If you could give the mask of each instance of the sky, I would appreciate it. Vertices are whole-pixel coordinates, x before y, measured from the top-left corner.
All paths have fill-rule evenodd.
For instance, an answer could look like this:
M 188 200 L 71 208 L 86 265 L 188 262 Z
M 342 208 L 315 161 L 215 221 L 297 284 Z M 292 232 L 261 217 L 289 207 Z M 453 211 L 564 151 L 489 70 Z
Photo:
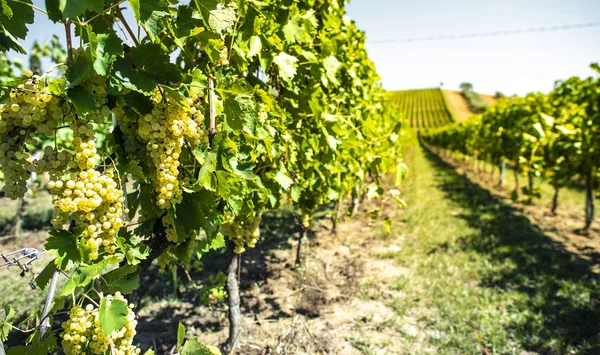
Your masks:
M 589 66 L 592 62 L 600 62 L 600 27 L 595 27 L 552 32 L 438 41 L 376 44 L 368 42 L 386 40 L 534 28 L 595 22 L 600 22 L 600 0 L 463 0 L 459 1 L 437 0 L 353 0 L 347 7 L 348 14 L 367 35 L 367 48 L 381 78 L 385 89 L 390 90 L 437 87 L 442 83 L 445 89 L 457 89 L 461 82 L 471 82 L 477 92 L 491 94 L 499 91 L 508 95 L 517 94 L 522 95 L 532 91 L 549 92 L 552 88 L 555 80 L 576 76 L 595 75 Z
M 376 66 L 385 90 L 392 90 L 437 87 L 442 83 L 444 89 L 458 89 L 461 82 L 471 82 L 477 92 L 491 94 L 499 91 L 507 95 L 517 94 L 522 95 L 532 91 L 549 92 L 552 88 L 555 80 L 567 78 L 571 76 L 587 76 L 595 74 L 588 66 L 593 62 L 600 62 L 600 26 L 582 29 L 503 36 L 434 41 L 418 41 L 406 43 L 373 43 L 388 40 L 511 30 L 600 22 L 600 0 L 464 0 L 458 1 L 438 0 L 352 0 L 347 7 L 348 16 L 356 22 L 359 28 L 367 32 L 367 49 Z M 30 27 L 30 33 L 23 45 L 28 51 L 34 40 L 47 41 L 56 33 L 64 44 L 64 27 L 43 19 L 44 15 L 36 13 L 36 23 Z M 34 4 L 44 8 L 44 0 L 33 0 Z M 129 23 L 133 23 L 131 12 L 126 10 Z

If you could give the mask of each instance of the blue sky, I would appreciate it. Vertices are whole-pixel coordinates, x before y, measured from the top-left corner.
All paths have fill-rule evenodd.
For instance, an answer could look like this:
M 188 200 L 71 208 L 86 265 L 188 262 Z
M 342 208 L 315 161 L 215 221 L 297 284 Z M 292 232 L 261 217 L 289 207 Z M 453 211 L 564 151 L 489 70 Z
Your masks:
M 585 76 L 594 75 L 588 65 L 593 62 L 600 62 L 600 27 L 564 31 L 481 38 L 423 42 L 383 44 L 367 44 L 369 53 L 377 68 L 385 89 L 392 90 L 438 86 L 443 81 L 444 88 L 457 89 L 460 82 L 467 81 L 472 83 L 477 91 L 484 93 L 502 92 L 506 94 L 524 94 L 531 91 L 551 91 L 555 79 L 564 79 L 574 75 Z M 436 0 L 353 0 L 348 6 L 348 14 L 367 35 L 367 40 L 375 41 L 402 38 L 422 37 L 503 30 L 520 29 L 593 22 L 600 22 L 600 0 L 500 0 L 464 0 L 458 1 Z
M 457 89 L 461 82 L 470 81 L 478 92 L 493 94 L 496 90 L 508 94 L 524 94 L 531 91 L 550 91 L 555 80 L 567 78 L 574 75 L 584 76 L 593 75 L 588 65 L 593 62 L 600 62 L 600 27 L 564 31 L 439 41 L 382 44 L 368 43 L 367 47 L 387 90 L 433 87 L 439 86 L 441 81 L 446 89 Z M 600 22 L 600 0 L 463 0 L 458 2 L 443 0 L 353 0 L 348 6 L 348 16 L 355 20 L 360 28 L 367 32 L 367 41 L 373 41 L 531 28 L 594 22 Z M 63 26 L 40 20 L 45 16 L 36 13 L 36 22 L 30 29 L 30 35 L 24 45 L 29 50 L 34 39 L 47 40 L 55 33 L 64 41 L 64 31 Z M 43 0 L 33 0 L 34 4 L 44 8 Z

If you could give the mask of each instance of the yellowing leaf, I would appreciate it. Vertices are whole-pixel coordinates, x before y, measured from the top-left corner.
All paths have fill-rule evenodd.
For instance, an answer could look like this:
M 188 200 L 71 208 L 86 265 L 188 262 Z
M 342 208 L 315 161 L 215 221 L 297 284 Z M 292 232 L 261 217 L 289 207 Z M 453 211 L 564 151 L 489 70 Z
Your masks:
M 293 79 L 296 73 L 297 67 L 297 63 L 298 59 L 283 52 L 273 58 L 273 62 L 279 67 L 279 75 L 284 81 L 289 82 Z

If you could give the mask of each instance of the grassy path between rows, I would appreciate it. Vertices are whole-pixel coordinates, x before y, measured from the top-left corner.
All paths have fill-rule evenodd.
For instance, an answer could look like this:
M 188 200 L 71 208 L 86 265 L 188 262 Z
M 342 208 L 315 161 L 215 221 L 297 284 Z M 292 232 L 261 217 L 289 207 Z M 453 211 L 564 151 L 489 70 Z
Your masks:
M 486 190 L 475 184 L 423 148 L 415 145 L 409 152 L 410 175 L 403 188 L 408 207 L 398 213 L 396 232 L 390 242 L 397 244 L 398 250 L 379 256 L 392 260 L 398 265 L 407 269 L 408 273 L 393 283 L 396 294 L 394 310 L 406 319 L 418 321 L 418 330 L 401 335 L 406 346 L 416 353 L 480 354 L 596 354 L 600 353 L 600 291 L 597 274 L 593 273 L 591 263 L 566 251 L 562 245 L 552 240 L 538 227 Z

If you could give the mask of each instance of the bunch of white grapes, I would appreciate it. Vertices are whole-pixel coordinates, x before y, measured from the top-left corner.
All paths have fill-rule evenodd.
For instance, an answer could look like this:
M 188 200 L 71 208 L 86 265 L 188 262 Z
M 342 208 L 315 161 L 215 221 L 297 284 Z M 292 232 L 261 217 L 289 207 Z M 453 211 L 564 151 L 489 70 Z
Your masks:
M 94 96 L 96 104 L 96 108 L 94 111 L 90 112 L 85 115 L 85 119 L 89 121 L 94 122 L 98 124 L 103 123 L 110 114 L 111 113 L 110 109 L 107 105 L 108 101 L 106 89 L 106 77 L 95 75 L 85 81 L 82 85 L 90 91 Z
M 234 253 L 241 254 L 246 251 L 245 247 L 254 248 L 260 237 L 260 231 L 261 213 L 257 212 L 253 217 L 244 216 L 243 218 L 237 218 L 230 214 L 226 214 L 226 215 L 221 226 L 221 232 L 231 240 L 235 245 Z
M 113 177 L 112 171 L 101 172 L 93 168 L 100 159 L 96 149 L 93 133 L 88 126 L 71 127 L 79 134 L 74 140 L 76 152 L 75 156 L 79 172 L 70 173 L 69 179 L 49 181 L 48 187 L 53 196 L 53 201 L 55 213 L 52 222 L 54 226 L 59 228 L 71 218 L 75 225 L 83 228 L 82 236 L 86 241 L 91 250 L 91 260 L 97 259 L 102 247 L 108 254 L 113 254 L 117 248 L 116 243 L 119 229 L 126 225 L 123 214 L 128 213 L 123 192 Z
M 128 156 L 132 158 L 139 158 L 145 153 L 145 146 L 140 142 L 140 138 L 138 135 L 138 121 L 134 118 L 127 116 L 121 107 L 117 106 L 112 111 L 115 117 L 119 127 L 122 133 L 123 147 Z M 144 152 L 141 152 L 143 148 Z
M 102 355 L 108 353 L 119 355 L 136 355 L 141 353 L 140 349 L 133 345 L 133 339 L 136 333 L 137 319 L 136 321 L 132 303 L 128 305 L 128 312 L 125 325 L 122 329 L 114 330 L 106 336 L 103 331 L 99 316 L 99 309 L 89 303 L 85 308 L 78 306 L 73 307 L 70 311 L 68 320 L 62 324 L 63 330 L 61 334 L 63 349 L 66 355 Z M 106 295 L 106 305 L 108 308 L 115 299 L 127 303 L 127 300 L 118 292 L 113 295 Z
M 189 98 L 181 102 L 165 97 L 158 90 L 153 97 L 154 107 L 151 113 L 140 117 L 138 124 L 138 133 L 150 154 L 155 167 L 155 173 L 152 178 L 156 192 L 158 193 L 157 204 L 161 209 L 167 209 L 173 204 L 181 203 L 182 191 L 179 181 L 180 158 L 184 144 L 188 143 L 192 148 L 198 146 L 206 135 L 203 126 L 203 115 L 195 106 L 195 99 Z
M 65 108 L 61 100 L 57 97 L 53 96 L 46 80 L 29 72 L 30 77 L 10 91 L 8 104 L 0 104 L 0 163 L 5 179 L 5 184 L 2 189 L 8 198 L 22 198 L 27 191 L 26 183 L 31 172 L 38 172 L 47 171 L 53 174 L 57 174 L 64 170 L 70 158 L 66 152 L 50 148 L 44 150 L 45 154 L 38 159 L 33 159 L 30 153 L 39 143 L 35 136 L 43 135 L 51 136 L 60 125 L 70 122 L 74 116 L 62 113 Z

